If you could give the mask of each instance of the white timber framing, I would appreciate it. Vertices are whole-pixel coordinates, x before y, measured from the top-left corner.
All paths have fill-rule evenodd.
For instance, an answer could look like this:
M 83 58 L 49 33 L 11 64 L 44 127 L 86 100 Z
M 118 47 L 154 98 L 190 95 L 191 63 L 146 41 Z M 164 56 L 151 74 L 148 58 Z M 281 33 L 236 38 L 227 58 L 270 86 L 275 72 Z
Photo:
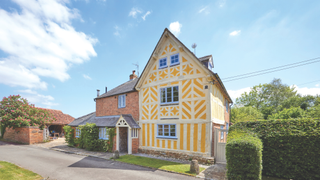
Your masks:
M 119 127 L 126 127 L 128 128 L 127 135 L 128 133 L 127 139 L 128 145 L 127 149 L 128 147 L 128 154 L 132 154 L 132 140 L 131 133 L 132 129 L 131 128 L 126 121 L 122 116 L 122 114 L 116 124 L 117 131 L 116 136 L 116 150 L 120 151 L 119 150 L 119 146 L 120 144 L 119 142 L 120 138 Z

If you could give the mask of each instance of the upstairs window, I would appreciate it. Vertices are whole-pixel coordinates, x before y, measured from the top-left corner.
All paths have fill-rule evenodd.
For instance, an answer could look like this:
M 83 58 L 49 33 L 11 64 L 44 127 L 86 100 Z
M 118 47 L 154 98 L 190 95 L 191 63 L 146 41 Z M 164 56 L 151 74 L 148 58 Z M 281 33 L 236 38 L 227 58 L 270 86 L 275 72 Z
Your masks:
M 158 124 L 157 128 L 158 132 L 157 133 L 157 137 L 172 138 L 176 138 L 176 124 Z
M 107 133 L 106 128 L 99 128 L 99 139 L 108 140 L 109 139 L 109 135 Z
M 178 86 L 175 86 L 171 87 L 161 88 L 160 91 L 161 104 L 172 103 L 178 103 L 179 101 L 179 93 Z
M 208 67 L 212 72 L 212 66 L 211 62 L 208 62 Z
M 167 58 L 163 58 L 159 60 L 159 68 L 163 68 L 167 67 Z
M 118 98 L 118 108 L 124 108 L 126 105 L 126 95 L 125 94 L 123 95 L 119 95 Z
M 81 134 L 81 129 L 77 127 L 76 130 L 76 136 L 75 137 L 79 138 Z
M 219 136 L 221 136 L 221 140 L 224 139 L 224 133 L 225 132 L 221 131 L 221 135 Z M 220 129 L 224 129 L 224 126 L 222 125 L 221 124 Z
M 228 100 L 225 100 L 226 112 L 228 112 L 229 104 L 228 105 Z
M 171 61 L 170 60 L 171 64 L 169 65 L 174 65 L 179 64 L 179 54 L 174 54 L 176 55 L 173 55 L 170 57 Z

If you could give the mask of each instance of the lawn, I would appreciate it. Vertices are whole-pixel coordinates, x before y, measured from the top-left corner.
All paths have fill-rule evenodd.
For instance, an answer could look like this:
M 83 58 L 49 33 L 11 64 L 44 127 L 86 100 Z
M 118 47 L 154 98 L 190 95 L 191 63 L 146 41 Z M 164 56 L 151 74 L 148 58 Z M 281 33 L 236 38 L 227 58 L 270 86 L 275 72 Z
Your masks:
M 39 180 L 43 179 L 41 176 L 33 172 L 20 167 L 10 163 L 4 161 L 0 161 L 0 179 L 11 180 Z
M 194 173 L 190 173 L 190 165 L 186 164 L 184 164 L 168 161 L 150 158 L 138 156 L 130 155 L 124 155 L 117 159 L 115 160 L 117 161 L 124 162 L 126 163 L 138 165 L 142 166 L 149 167 L 157 169 L 166 170 L 168 171 L 182 173 L 194 176 L 196 176 L 196 174 Z M 204 170 L 205 169 L 200 167 L 200 172 Z

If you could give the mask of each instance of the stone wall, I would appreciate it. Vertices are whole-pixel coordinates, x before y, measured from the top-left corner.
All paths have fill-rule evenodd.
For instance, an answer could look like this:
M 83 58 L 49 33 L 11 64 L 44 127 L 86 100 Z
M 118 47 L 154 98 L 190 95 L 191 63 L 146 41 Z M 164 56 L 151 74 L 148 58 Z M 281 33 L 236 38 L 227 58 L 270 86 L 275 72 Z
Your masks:
M 130 93 L 126 93 L 126 106 L 123 108 L 118 108 L 118 95 L 97 99 L 96 100 L 96 116 L 107 116 L 114 115 L 127 114 L 131 114 L 136 121 L 140 120 L 139 119 L 139 93 L 137 92 L 128 92 Z
M 4 135 L 4 139 L 8 141 L 21 143 L 26 144 L 33 144 L 43 142 L 43 130 L 41 130 L 37 127 L 19 127 L 21 128 L 16 128 L 14 129 L 10 128 L 6 128 L 6 131 Z
M 157 150 L 143 149 L 139 148 L 138 151 L 140 153 L 142 153 L 152 155 L 158 157 L 165 157 L 178 159 L 183 160 L 199 160 L 197 161 L 201 164 L 214 164 L 214 158 L 212 157 L 206 157 L 189 154 L 173 152 L 174 151 L 163 151 Z

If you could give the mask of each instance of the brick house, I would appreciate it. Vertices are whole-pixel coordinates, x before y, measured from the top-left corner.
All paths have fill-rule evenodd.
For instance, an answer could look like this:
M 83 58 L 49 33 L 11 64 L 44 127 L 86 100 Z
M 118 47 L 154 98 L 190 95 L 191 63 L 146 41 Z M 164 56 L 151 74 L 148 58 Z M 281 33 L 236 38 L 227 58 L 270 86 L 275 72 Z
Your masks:
M 211 160 L 215 153 L 214 140 L 215 130 L 228 129 L 229 123 L 229 105 L 232 101 L 217 73 L 213 73 L 213 59 L 211 55 L 198 58 L 167 29 L 165 29 L 139 79 L 135 87 L 139 94 L 139 124 L 141 127 L 139 146 L 139 151 L 143 153 L 153 154 L 185 159 L 193 158 L 202 161 L 207 161 L 202 158 L 207 158 Z M 221 139 L 224 138 L 226 133 L 217 134 Z
M 94 123 L 98 126 L 99 130 L 99 139 L 108 139 L 107 135 L 106 137 L 105 127 L 112 128 L 116 128 L 116 134 L 114 148 L 122 152 L 127 152 L 128 154 L 137 153 L 139 145 L 139 137 L 138 135 L 140 127 L 136 121 L 139 119 L 139 93 L 134 88 L 137 81 L 137 76 L 134 70 L 130 77 L 129 81 L 122 84 L 109 91 L 108 92 L 106 87 L 106 92 L 100 95 L 98 89 L 97 97 L 94 99 L 96 103 L 96 111 L 87 115 L 78 118 L 69 124 L 70 126 L 75 127 L 76 131 L 75 136 L 78 138 L 81 132 L 76 127 L 80 125 L 84 125 L 87 123 Z

